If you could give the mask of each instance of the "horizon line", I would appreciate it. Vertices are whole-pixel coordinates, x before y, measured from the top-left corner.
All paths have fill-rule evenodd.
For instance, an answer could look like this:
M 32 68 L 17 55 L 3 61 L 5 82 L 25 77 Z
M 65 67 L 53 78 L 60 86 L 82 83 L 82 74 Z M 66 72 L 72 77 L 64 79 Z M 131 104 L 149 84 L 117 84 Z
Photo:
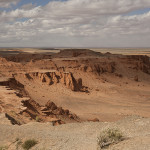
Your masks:
M 107 48 L 112 49 L 116 48 L 116 49 L 120 48 L 124 48 L 128 49 L 132 48 L 133 49 L 140 49 L 138 48 L 150 49 L 150 47 L 43 47 L 45 46 L 37 47 L 32 46 L 34 47 L 32 47 L 28 46 L 30 47 L 26 47 L 22 46 L 23 47 L 17 46 L 19 47 L 15 46 L 10 46 L 12 47 L 0 47 L 0 49 L 5 48 L 33 48 L 37 49 L 35 48 L 39 49 L 37 48 L 44 49 L 56 49 L 61 48 L 62 49 L 66 48 L 69 49 L 67 48 L 72 49 L 76 48 L 79 49 L 88 49 L 86 48 L 90 49 L 88 48 L 94 49 L 98 49 Z

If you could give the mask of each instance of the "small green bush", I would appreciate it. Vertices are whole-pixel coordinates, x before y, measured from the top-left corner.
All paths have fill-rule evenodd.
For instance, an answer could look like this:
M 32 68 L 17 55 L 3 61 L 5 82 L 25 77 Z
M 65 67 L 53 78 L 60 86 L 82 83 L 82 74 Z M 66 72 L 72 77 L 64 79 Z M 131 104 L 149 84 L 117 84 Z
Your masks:
M 38 143 L 37 141 L 33 139 L 28 139 L 30 140 L 26 140 L 23 144 L 22 147 L 24 148 L 22 149 L 28 150 L 34 146 Z
M 5 146 L 0 146 L 0 150 L 7 150 L 9 148 Z
M 36 118 L 35 117 L 36 122 L 40 122 L 41 120 L 37 115 Z
M 117 143 L 118 143 L 118 142 L 123 140 L 123 136 L 121 131 L 117 129 L 108 129 L 104 131 L 103 131 L 98 138 L 97 144 L 98 142 L 98 147 L 101 148 L 101 149 L 106 147 L 112 144 Z

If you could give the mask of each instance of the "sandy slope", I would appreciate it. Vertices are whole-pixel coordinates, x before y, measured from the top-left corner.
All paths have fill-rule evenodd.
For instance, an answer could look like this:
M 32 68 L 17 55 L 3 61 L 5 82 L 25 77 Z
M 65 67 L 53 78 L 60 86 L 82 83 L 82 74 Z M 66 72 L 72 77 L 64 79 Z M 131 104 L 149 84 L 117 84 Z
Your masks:
M 49 123 L 44 124 L 36 123 L 31 123 L 24 125 L 20 126 L 14 125 L 16 126 L 6 125 L 0 125 L 0 145 L 10 145 L 9 150 L 14 150 L 16 146 L 15 139 L 18 138 L 22 140 L 23 141 L 27 139 L 34 139 L 38 140 L 38 144 L 33 148 L 31 149 L 35 150 L 39 150 L 43 149 L 48 150 L 96 150 L 97 148 L 97 138 L 103 130 L 110 128 L 115 128 L 120 129 L 123 133 L 125 140 L 117 144 L 113 145 L 108 148 L 110 150 L 146 150 L 150 149 L 150 119 L 146 119 L 133 116 L 117 122 L 111 123 L 91 123 L 93 122 L 78 123 L 68 124 L 54 127 Z M 13 143 L 12 145 L 10 144 Z

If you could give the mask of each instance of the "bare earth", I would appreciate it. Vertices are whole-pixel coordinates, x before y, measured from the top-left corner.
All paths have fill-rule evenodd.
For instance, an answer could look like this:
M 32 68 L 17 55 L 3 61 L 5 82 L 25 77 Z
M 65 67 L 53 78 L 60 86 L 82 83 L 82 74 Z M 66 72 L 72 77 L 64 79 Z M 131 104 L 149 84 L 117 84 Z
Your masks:
M 7 114 L 6 117 L 2 115 L 1 124 L 18 124 L 14 126 L 10 125 L 5 126 L 0 124 L 0 136 L 1 146 L 4 142 L 6 146 L 19 136 L 21 139 L 24 133 L 25 137 L 23 139 L 32 137 L 41 141 L 35 149 L 41 149 L 43 148 L 55 150 L 62 149 L 67 150 L 71 149 L 84 150 L 92 150 L 96 149 L 96 138 L 98 133 L 104 129 L 110 127 L 119 127 L 129 139 L 127 139 L 118 144 L 109 147 L 109 149 L 126 149 L 133 149 L 146 150 L 150 149 L 150 135 L 149 122 L 150 114 L 150 57 L 143 55 L 128 55 L 105 53 L 85 49 L 71 50 L 50 50 L 52 51 L 44 50 L 36 53 L 30 49 L 18 50 L 5 50 L 1 51 L 0 62 L 0 110 L 1 114 Z M 111 122 L 113 123 L 98 123 L 86 122 L 89 121 Z M 59 124 L 65 124 L 63 125 L 54 127 L 51 125 L 57 125 Z M 34 130 L 33 126 L 38 126 Z M 139 145 L 134 146 L 135 142 Z M 138 117 L 130 117 L 132 116 L 140 116 Z M 120 120 L 120 119 L 127 118 L 128 119 Z M 46 141 L 50 138 L 50 142 Z
M 134 117 L 129 117 L 114 123 L 103 122 L 105 123 L 86 122 L 82 123 L 74 123 L 63 125 L 57 126 L 53 126 L 49 123 L 31 123 L 24 125 L 20 126 L 16 125 L 15 126 L 9 125 L 0 125 L 0 145 L 5 146 L 9 146 L 9 150 L 16 150 L 16 148 L 17 144 L 16 139 L 21 139 L 19 140 L 24 141 L 28 139 L 35 139 L 39 142 L 38 143 L 35 147 L 32 148 L 32 150 L 97 150 L 98 147 L 97 142 L 97 138 L 103 130 L 110 128 L 118 129 L 122 131 L 125 138 L 124 140 L 107 148 L 109 150 L 149 150 L 150 148 L 150 119 L 146 118 Z M 21 146 L 19 146 L 18 150 L 23 150 Z

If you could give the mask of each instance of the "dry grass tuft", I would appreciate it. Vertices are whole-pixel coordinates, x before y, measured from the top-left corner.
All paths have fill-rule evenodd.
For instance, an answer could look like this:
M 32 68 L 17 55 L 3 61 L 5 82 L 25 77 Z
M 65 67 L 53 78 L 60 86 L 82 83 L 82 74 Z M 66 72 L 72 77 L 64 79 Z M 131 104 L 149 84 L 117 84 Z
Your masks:
M 108 147 L 109 145 L 117 143 L 123 140 L 123 135 L 121 131 L 117 129 L 108 129 L 104 131 L 103 131 L 98 138 L 97 145 L 98 143 L 98 148 L 102 149 Z

